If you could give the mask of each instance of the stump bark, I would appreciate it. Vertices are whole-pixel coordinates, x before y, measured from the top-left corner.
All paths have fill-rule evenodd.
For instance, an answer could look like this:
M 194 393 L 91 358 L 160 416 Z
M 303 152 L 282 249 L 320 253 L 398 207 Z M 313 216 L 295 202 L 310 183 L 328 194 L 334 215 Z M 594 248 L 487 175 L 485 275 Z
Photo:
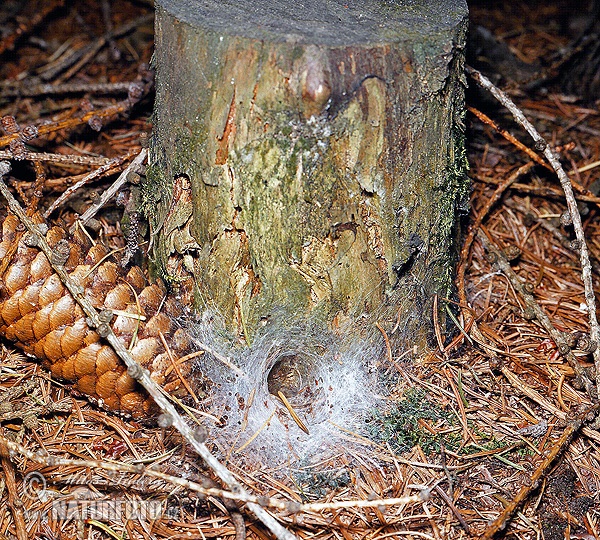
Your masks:
M 468 196 L 464 142 L 464 100 L 463 55 L 467 25 L 467 8 L 464 0 L 339 2 L 309 0 L 296 4 L 274 0 L 264 3 L 247 0 L 230 3 L 211 0 L 157 0 L 155 65 L 157 90 L 149 172 L 142 192 L 152 231 L 154 259 L 158 272 L 169 279 L 179 259 L 195 279 L 197 307 L 214 309 L 222 314 L 229 328 L 251 341 L 266 320 L 308 318 L 334 324 L 342 320 L 392 321 L 400 341 L 423 345 L 432 334 L 433 296 L 450 297 L 457 238 L 457 217 Z

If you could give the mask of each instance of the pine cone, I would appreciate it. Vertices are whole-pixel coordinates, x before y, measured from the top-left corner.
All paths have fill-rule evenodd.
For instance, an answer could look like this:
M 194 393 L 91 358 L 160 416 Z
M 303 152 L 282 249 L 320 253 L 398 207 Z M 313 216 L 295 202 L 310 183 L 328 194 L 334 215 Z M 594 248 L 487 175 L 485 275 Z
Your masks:
M 27 354 L 41 359 L 55 377 L 73 383 L 73 388 L 101 406 L 140 418 L 147 417 L 156 406 L 138 383 L 128 375 L 125 366 L 112 349 L 86 322 L 86 316 L 62 283 L 44 254 L 36 247 L 28 247 L 24 241 L 27 236 L 17 218 L 11 214 L 3 221 L 0 249 L 0 334 Z M 107 256 L 109 250 L 98 244 L 90 247 L 85 235 L 70 237 L 62 228 L 52 227 L 46 235 L 49 245 L 66 258 L 64 266 L 73 280 L 83 287 L 88 298 L 98 310 L 120 310 L 112 322 L 113 331 L 129 349 L 134 359 L 150 371 L 152 378 L 169 392 L 176 393 L 189 370 L 185 365 L 174 367 L 177 360 L 189 352 L 191 347 L 190 339 L 184 331 L 175 327 L 171 314 L 176 310 L 175 302 L 165 299 L 165 289 L 158 283 L 148 285 L 141 269 L 133 266 L 127 273 Z M 161 333 L 168 345 L 169 353 L 164 347 Z

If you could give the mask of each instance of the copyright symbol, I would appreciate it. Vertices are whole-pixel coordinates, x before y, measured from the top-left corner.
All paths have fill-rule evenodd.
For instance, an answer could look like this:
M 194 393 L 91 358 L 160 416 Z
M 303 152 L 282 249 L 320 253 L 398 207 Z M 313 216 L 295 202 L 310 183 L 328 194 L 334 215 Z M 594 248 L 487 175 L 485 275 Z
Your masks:
M 35 471 L 29 473 L 24 477 L 23 482 L 23 494 L 27 497 L 31 498 L 38 499 L 43 496 L 43 495 L 46 490 L 46 480 L 44 476 L 40 473 Z

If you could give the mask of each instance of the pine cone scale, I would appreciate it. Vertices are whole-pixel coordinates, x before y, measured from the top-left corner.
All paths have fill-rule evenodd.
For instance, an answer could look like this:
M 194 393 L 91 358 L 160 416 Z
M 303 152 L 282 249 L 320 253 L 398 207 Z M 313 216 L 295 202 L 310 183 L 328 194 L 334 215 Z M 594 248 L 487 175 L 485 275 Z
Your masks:
M 95 330 L 87 325 L 85 314 L 62 283 L 43 253 L 25 244 L 19 223 L 15 216 L 9 214 L 2 224 L 2 237 L 0 241 L 0 254 L 6 257 L 0 265 L 0 334 L 28 354 L 38 357 L 51 371 L 53 376 L 73 383 L 74 389 L 106 407 L 139 417 L 147 416 L 153 408 L 153 403 L 142 388 L 127 374 L 127 370 L 112 348 L 102 340 Z M 54 227 L 46 235 L 49 245 L 55 247 L 72 279 L 84 289 L 84 293 L 98 310 L 119 310 L 111 322 L 114 331 L 138 362 L 150 371 L 153 378 L 159 382 L 168 384 L 169 389 L 176 390 L 180 382 L 173 374 L 165 375 L 172 365 L 159 335 L 168 340 L 174 337 L 172 319 L 164 312 L 156 313 L 165 302 L 165 289 L 158 284 L 147 285 L 142 269 L 135 267 L 126 272 L 107 256 L 107 251 L 102 245 L 86 246 L 86 238 L 70 237 L 64 230 Z M 175 359 L 189 353 L 190 342 L 179 335 L 171 347 L 171 354 Z M 185 367 L 179 366 L 181 372 L 187 373 Z

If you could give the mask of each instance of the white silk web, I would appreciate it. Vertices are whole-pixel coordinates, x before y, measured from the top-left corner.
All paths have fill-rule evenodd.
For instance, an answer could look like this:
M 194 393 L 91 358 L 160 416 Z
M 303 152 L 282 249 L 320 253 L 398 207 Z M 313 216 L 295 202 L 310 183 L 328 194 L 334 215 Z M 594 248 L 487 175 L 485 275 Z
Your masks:
M 194 325 L 190 330 L 200 347 L 213 351 L 203 355 L 196 366 L 212 383 L 204 411 L 219 419 L 207 427 L 224 457 L 235 462 L 268 463 L 274 467 L 300 461 L 308 463 L 314 458 L 321 460 L 341 451 L 349 445 L 361 444 L 360 435 L 366 434 L 365 424 L 375 409 L 384 406 L 384 386 L 380 380 L 380 364 L 385 353 L 385 346 L 380 332 L 374 326 L 371 337 L 349 326 L 342 331 L 334 333 L 309 322 L 273 325 L 257 336 L 250 347 L 235 347 L 220 328 L 216 317 L 206 317 L 207 321 Z M 277 379 L 277 371 L 283 362 L 290 362 L 293 382 L 286 384 Z M 292 411 L 277 393 L 278 388 L 285 395 Z M 242 375 L 226 364 L 225 359 L 241 369 Z

